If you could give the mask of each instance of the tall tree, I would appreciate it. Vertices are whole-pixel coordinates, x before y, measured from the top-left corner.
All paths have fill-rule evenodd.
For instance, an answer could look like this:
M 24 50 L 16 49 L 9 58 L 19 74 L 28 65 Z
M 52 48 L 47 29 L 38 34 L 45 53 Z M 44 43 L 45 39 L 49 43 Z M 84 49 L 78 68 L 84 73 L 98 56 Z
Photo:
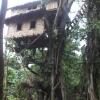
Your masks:
M 70 21 L 70 17 L 69 19 L 68 14 L 72 5 L 74 0 L 59 0 L 58 5 L 59 3 L 55 18 L 54 19 L 53 29 L 51 31 L 50 27 L 48 28 L 49 32 L 48 30 L 49 36 L 48 34 L 49 38 L 49 50 L 48 61 L 49 59 L 48 63 L 48 66 L 51 67 L 52 71 L 51 69 L 51 100 L 55 100 L 57 98 L 58 100 L 62 99 L 60 100 L 66 100 L 66 96 L 65 85 L 62 72 L 62 68 L 61 63 L 62 57 L 64 50 L 66 36 L 65 27 L 66 23 L 68 25 Z M 58 91 L 58 93 L 55 92 Z M 58 24 L 59 22 L 59 26 Z M 56 89 L 55 87 L 56 85 Z
M 100 23 L 99 25 L 100 21 L 100 11 L 99 13 L 100 7 L 99 9 L 100 5 L 100 1 L 98 0 L 88 0 L 88 13 L 87 15 L 88 19 L 88 23 L 89 29 L 87 37 L 87 52 L 86 50 L 87 54 L 87 72 L 88 78 L 87 76 L 88 81 L 87 79 L 88 89 L 88 100 L 99 100 L 100 98 L 99 93 L 100 91 L 99 92 L 99 87 L 100 81 L 99 83 L 100 77 L 100 66 L 99 68 L 100 63 L 99 65 L 100 60 L 99 62 L 100 56 L 100 45 L 99 47 L 100 41 Z
M 3 85 L 4 71 L 4 66 L 3 53 L 3 29 L 4 25 L 5 15 L 7 7 L 7 0 L 0 0 L 2 1 L 1 5 L 0 14 L 0 100 L 4 99 L 3 98 Z

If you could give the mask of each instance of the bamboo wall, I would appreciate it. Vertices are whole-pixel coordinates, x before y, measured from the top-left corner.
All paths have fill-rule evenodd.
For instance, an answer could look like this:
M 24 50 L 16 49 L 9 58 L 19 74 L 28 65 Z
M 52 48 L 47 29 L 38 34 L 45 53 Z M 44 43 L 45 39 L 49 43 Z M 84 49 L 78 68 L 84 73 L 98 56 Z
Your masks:
M 41 19 L 37 19 L 35 28 L 34 29 L 30 29 L 30 27 L 31 19 L 30 21 L 28 20 L 29 18 L 21 24 L 24 24 L 22 26 L 22 30 L 21 31 L 17 31 L 17 24 L 13 22 L 10 22 L 8 25 L 8 33 L 7 37 L 11 38 L 15 37 L 16 38 L 20 37 L 31 36 L 39 34 L 42 34 L 44 31 L 44 21 Z M 40 4 L 36 6 L 38 7 L 35 9 L 30 9 L 30 10 L 27 8 L 21 9 L 17 8 L 15 9 L 11 9 L 10 13 L 11 11 L 11 16 L 14 16 L 20 14 L 27 13 L 31 10 L 34 10 L 41 9 L 41 5 Z M 46 10 L 49 11 L 57 9 L 58 6 L 57 1 L 51 1 L 53 2 L 49 2 L 46 6 Z M 20 20 L 20 17 L 19 18 Z
M 22 28 L 19 32 L 17 29 L 17 24 L 15 23 L 10 23 L 8 26 L 8 32 L 7 37 L 14 38 L 23 37 L 27 36 L 31 36 L 41 34 L 44 32 L 44 21 L 41 19 L 37 19 L 36 23 L 35 28 L 31 29 L 30 28 L 31 19 L 30 21 L 25 21 L 27 22 L 22 23 Z
M 52 10 L 57 9 L 58 5 L 57 1 L 51 1 L 53 2 L 49 2 L 46 6 L 46 10 Z

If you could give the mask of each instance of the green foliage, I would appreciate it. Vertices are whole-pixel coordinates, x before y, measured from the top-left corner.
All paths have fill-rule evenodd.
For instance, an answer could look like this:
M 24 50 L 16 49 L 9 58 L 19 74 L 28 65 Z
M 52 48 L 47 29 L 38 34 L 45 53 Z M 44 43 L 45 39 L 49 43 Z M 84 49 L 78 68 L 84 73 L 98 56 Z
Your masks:
M 30 90 L 31 94 L 31 95 L 35 96 L 36 94 L 36 93 L 32 87 L 32 89 L 24 88 L 23 87 L 22 83 L 24 83 L 28 85 L 28 86 L 31 84 L 27 84 L 30 82 L 27 82 L 30 75 L 30 72 L 24 68 L 23 67 L 24 65 L 28 66 L 28 65 L 33 59 L 37 59 L 40 62 L 44 62 L 46 55 L 44 55 L 48 52 L 42 49 L 43 48 L 31 50 L 25 49 L 20 53 L 19 59 L 17 58 L 19 57 L 14 54 L 9 54 L 9 50 L 11 53 L 12 49 L 10 47 L 7 54 L 5 54 L 5 59 L 7 62 L 6 66 L 8 67 L 8 81 L 7 79 L 8 85 L 8 91 L 7 95 L 9 100 L 17 100 L 16 98 L 23 100 L 25 100 L 28 96 Z M 86 38 L 86 31 L 85 27 L 81 29 L 79 25 L 76 25 L 70 32 L 70 33 L 66 40 L 66 43 L 63 55 L 62 64 L 64 76 L 66 84 L 67 89 L 66 90 L 68 95 L 74 94 L 77 89 L 79 90 L 82 73 L 82 55 L 77 54 L 80 53 L 81 52 L 80 43 L 81 40 L 85 40 Z M 32 70 L 40 74 L 42 78 L 43 77 L 45 81 L 48 85 L 49 81 L 47 79 L 48 76 L 42 76 L 43 75 L 41 70 L 49 70 L 49 68 L 48 67 L 44 68 L 45 67 L 41 68 L 35 64 L 34 63 L 31 67 Z M 13 43 L 10 40 L 9 44 L 9 48 L 12 43 L 15 46 L 16 43 Z M 76 53 L 77 51 L 78 53 Z M 46 77 L 46 79 L 44 78 Z
M 30 72 L 28 71 L 24 68 L 21 66 L 21 63 L 19 59 L 18 60 L 18 56 L 15 55 L 15 53 L 9 51 L 9 49 L 7 49 L 5 53 L 5 71 L 7 71 L 6 74 L 7 72 L 7 76 L 5 76 L 5 80 L 6 78 L 5 83 L 6 81 L 5 85 L 6 87 L 5 88 L 5 92 L 8 99 L 9 100 L 20 100 L 17 98 L 18 92 L 17 91 L 17 87 L 21 82 L 26 80 L 27 76 L 27 72 L 28 73 Z
M 69 37 L 67 37 L 66 44 L 65 46 L 64 53 L 62 61 L 63 70 L 66 84 L 67 90 L 66 89 L 67 93 L 67 97 L 69 97 L 73 95 L 75 95 L 75 93 L 78 93 L 80 89 L 81 81 L 82 81 L 81 78 L 82 74 L 83 76 L 82 65 L 82 56 L 81 49 L 80 45 L 81 45 L 80 43 L 83 39 L 85 42 L 86 36 L 86 30 L 84 26 L 84 28 L 80 28 L 79 24 L 78 26 L 77 24 L 70 32 Z M 77 99 L 78 100 L 79 97 L 76 97 Z
M 24 69 L 18 70 L 14 69 L 10 67 L 8 67 L 8 78 L 7 82 L 8 88 L 8 97 L 10 97 L 10 95 L 13 95 L 15 98 L 17 94 L 16 89 L 17 91 L 17 86 L 23 81 L 24 81 L 27 75 L 26 74 L 25 70 Z M 9 100 L 10 100 L 10 99 L 9 98 Z
M 70 87 L 74 87 L 78 85 L 79 85 L 80 80 L 81 68 L 82 70 L 81 61 L 81 56 L 77 55 L 75 52 L 75 50 L 79 52 L 79 50 L 77 49 L 79 49 L 77 45 L 74 45 L 76 44 L 72 42 L 68 43 L 67 41 L 67 45 L 65 49 L 65 53 L 64 51 L 65 54 L 64 54 L 62 63 L 64 67 L 65 76 L 66 82 L 66 83 L 70 83 L 68 84 L 72 86 Z
M 27 65 L 31 62 L 32 59 L 38 59 L 39 62 L 43 62 L 46 55 L 46 51 L 42 51 L 44 50 L 40 48 L 41 49 L 31 50 L 26 50 L 26 49 L 21 52 L 21 54 L 18 60 L 18 56 L 13 56 L 14 54 L 10 56 L 6 55 L 6 61 L 10 61 L 7 63 L 8 69 L 8 95 L 7 93 L 9 100 L 11 100 L 17 98 L 21 98 L 23 100 L 28 97 L 29 92 L 27 91 L 31 91 L 31 95 L 32 93 L 34 97 L 35 95 L 34 89 L 22 88 L 23 87 L 22 84 L 24 81 L 25 85 L 28 79 L 28 75 L 30 75 L 30 72 L 26 70 L 25 72 L 25 68 L 24 68 L 20 66 Z M 80 46 L 79 48 L 80 42 L 80 41 L 86 37 L 85 30 L 85 28 L 79 28 L 79 26 L 76 26 L 70 33 L 69 37 L 67 37 L 62 61 L 63 70 L 66 83 L 67 90 L 66 90 L 68 93 L 70 95 L 75 93 L 75 89 L 78 88 L 79 88 L 82 74 L 82 60 L 81 55 L 80 55 L 75 52 L 80 52 Z M 42 73 L 41 68 L 38 66 L 34 64 L 31 67 L 31 69 L 35 71 L 35 72 Z M 48 82 L 46 78 L 45 83 Z M 28 86 L 28 83 L 27 84 Z

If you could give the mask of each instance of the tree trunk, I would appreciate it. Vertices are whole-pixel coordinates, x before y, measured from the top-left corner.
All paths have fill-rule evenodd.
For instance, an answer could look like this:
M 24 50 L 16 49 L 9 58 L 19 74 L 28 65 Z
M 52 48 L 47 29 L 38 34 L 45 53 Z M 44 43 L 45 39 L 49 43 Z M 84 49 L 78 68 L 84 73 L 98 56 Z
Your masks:
M 55 99 L 59 100 L 57 99 L 58 97 L 59 99 L 60 100 L 66 100 L 66 92 L 64 80 L 62 73 L 62 70 L 61 61 L 64 49 L 66 36 L 65 29 L 65 25 L 68 24 L 69 24 L 70 20 L 68 16 L 68 14 L 70 10 L 72 4 L 74 0 L 59 0 L 59 6 L 57 10 L 56 16 L 55 17 L 53 26 L 53 30 L 51 30 L 50 39 L 50 45 L 51 45 L 49 49 L 50 49 L 49 57 L 50 59 L 52 71 L 51 74 L 51 100 L 55 100 Z M 57 92 L 54 91 L 58 91 L 58 95 Z M 56 84 L 57 86 L 55 89 Z M 60 25 L 57 24 L 60 23 Z M 54 31 L 57 30 L 57 32 Z M 60 81 L 60 85 L 59 83 Z
M 66 97 L 66 89 L 65 84 L 64 77 L 61 71 L 61 80 L 60 78 L 61 82 L 61 90 L 62 96 L 62 100 L 67 100 Z
M 3 65 L 5 66 L 4 75 L 4 100 L 7 100 L 7 93 L 8 91 L 7 89 L 8 85 L 7 87 L 8 77 L 8 66 L 7 65 Z
M 97 46 L 100 44 L 100 35 L 99 37 L 100 29 L 99 32 L 97 26 L 94 25 L 97 25 L 97 22 L 100 21 L 100 15 L 99 8 L 100 10 L 99 6 L 100 8 L 100 2 L 99 0 L 88 0 L 88 13 L 87 15 L 88 19 L 89 31 L 87 37 L 88 35 L 87 42 L 87 68 L 88 72 L 87 70 L 88 80 L 87 78 L 88 86 L 88 100 L 99 100 L 100 98 L 98 98 L 96 91 L 97 90 L 99 92 L 97 88 L 97 87 L 99 83 L 95 80 L 98 78 L 99 79 L 98 77 L 100 77 L 100 76 L 97 77 L 96 78 L 96 74 L 98 73 L 98 70 L 100 70 L 100 67 L 98 65 L 98 59 L 100 59 L 100 47 Z M 98 76 L 99 75 L 100 75 L 99 73 Z M 98 1 L 98 4 L 97 2 Z
M 7 0 L 2 0 L 2 3 L 0 11 L 0 100 L 4 99 L 3 98 L 3 85 L 4 71 L 4 65 L 3 52 L 3 29 L 5 16 L 6 11 L 7 7 Z

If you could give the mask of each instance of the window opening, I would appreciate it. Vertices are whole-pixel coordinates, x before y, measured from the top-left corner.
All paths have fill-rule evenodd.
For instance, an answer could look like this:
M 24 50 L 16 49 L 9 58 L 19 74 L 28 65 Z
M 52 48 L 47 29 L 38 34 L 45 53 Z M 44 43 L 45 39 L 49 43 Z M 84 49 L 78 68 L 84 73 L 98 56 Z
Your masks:
M 17 31 L 20 31 L 22 28 L 22 24 L 20 23 L 21 24 L 17 24 Z
M 36 22 L 34 21 L 33 20 L 30 24 L 30 29 L 35 28 Z

